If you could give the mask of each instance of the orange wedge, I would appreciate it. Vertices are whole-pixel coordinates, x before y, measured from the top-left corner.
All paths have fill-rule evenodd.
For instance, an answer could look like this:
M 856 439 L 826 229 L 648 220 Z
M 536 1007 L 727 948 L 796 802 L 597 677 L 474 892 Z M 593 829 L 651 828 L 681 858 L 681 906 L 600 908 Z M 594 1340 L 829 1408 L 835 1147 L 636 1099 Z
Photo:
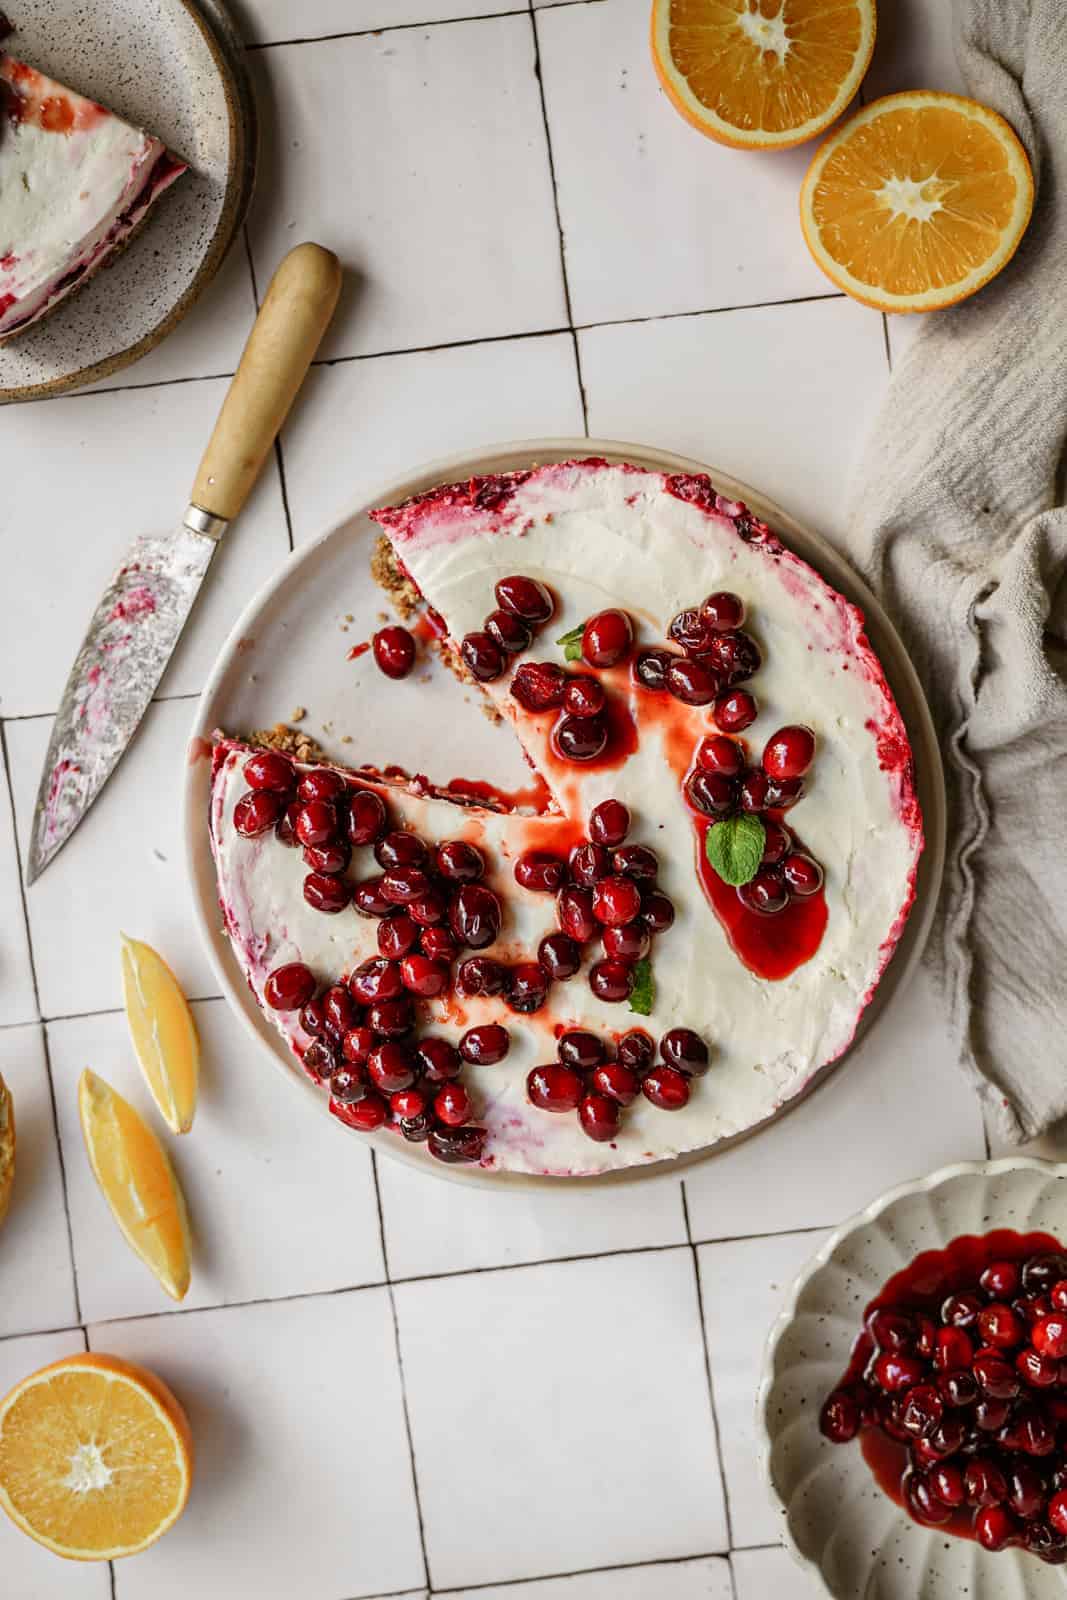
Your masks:
M 186 1505 L 192 1476 L 192 1440 L 187 1418 L 175 1396 L 159 1378 L 142 1368 L 106 1355 L 87 1354 L 63 1359 L 22 1380 L 0 1403 L 0 1504 L 18 1527 L 59 1556 L 86 1561 L 117 1559 L 143 1551 L 171 1527 Z
M 652 0 L 652 53 L 658 75 L 675 108 L 694 126 L 713 139 L 735 147 L 771 149 L 794 146 L 821 133 L 839 116 L 856 93 L 869 63 L 875 40 L 875 0 Z
M 818 265 L 836 285 L 860 301 L 885 311 L 915 312 L 943 308 L 973 294 L 1001 270 L 1015 252 L 1029 221 L 1035 189 L 1026 152 L 1007 122 L 975 101 L 945 93 L 913 92 L 884 97 L 856 113 L 821 145 L 805 177 L 801 193 L 801 220 L 806 241 Z
M 176 1135 L 190 1131 L 196 1108 L 199 1072 L 199 1041 L 190 1008 L 174 974 L 164 960 L 149 945 L 122 935 L 122 970 L 124 1001 L 132 1042 L 149 1089 L 165 1121 Z
M 123 1234 L 136 1254 L 149 1266 L 167 1293 L 180 1302 L 190 1284 L 190 1242 L 186 1208 L 178 1181 L 163 1146 L 131 1105 L 91 1070 L 84 1069 L 79 1084 L 79 1110 L 82 1128 L 92 1170 Z
M 11 1094 L 0 1075 L 0 1223 L 4 1218 L 8 1209 L 14 1177 L 16 1136 L 13 1104 Z

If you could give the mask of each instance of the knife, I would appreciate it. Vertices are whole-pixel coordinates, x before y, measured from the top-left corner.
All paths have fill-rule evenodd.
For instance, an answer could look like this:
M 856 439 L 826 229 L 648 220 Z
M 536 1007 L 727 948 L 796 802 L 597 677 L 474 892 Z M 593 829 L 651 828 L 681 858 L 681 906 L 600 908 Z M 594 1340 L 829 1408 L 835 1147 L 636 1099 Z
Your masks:
M 193 485 L 191 501 L 175 531 L 138 537 L 99 602 L 65 687 L 41 775 L 32 826 L 26 883 L 32 884 L 76 829 L 123 755 L 151 701 L 191 611 L 220 539 L 247 499 L 266 456 L 289 411 L 336 306 L 342 277 L 338 257 L 314 243 L 303 243 L 288 253 L 275 273 L 228 390 Z

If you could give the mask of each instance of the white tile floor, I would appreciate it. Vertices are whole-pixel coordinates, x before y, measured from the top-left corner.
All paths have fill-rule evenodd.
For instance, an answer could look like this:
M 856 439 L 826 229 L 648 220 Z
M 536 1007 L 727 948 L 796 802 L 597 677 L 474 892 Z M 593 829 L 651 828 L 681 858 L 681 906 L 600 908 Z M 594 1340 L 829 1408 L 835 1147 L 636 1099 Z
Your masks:
M 195 696 L 239 607 L 289 550 L 339 519 L 369 491 L 426 458 L 511 437 L 587 432 L 667 445 L 747 478 L 844 543 L 848 474 L 890 376 L 883 319 L 833 294 L 807 257 L 795 221 L 796 188 L 808 153 L 756 158 L 716 148 L 680 122 L 657 89 L 646 51 L 647 0 L 240 0 L 266 135 L 259 193 L 244 241 L 197 310 L 161 349 L 91 393 L 0 413 L 5 479 L 0 532 L 21 554 L 7 569 L 0 651 L 0 730 L 8 788 L 0 797 L 0 1065 L 15 1094 L 20 1135 L 17 1192 L 0 1241 L 0 1390 L 48 1360 L 89 1345 L 146 1360 L 172 1382 L 191 1411 L 200 1463 L 188 1516 L 156 1551 L 109 1571 L 61 1565 L 0 1522 L 0 1591 L 16 1600 L 375 1599 L 441 1593 L 518 1600 L 810 1600 L 819 1589 L 774 1543 L 779 1532 L 753 1461 L 752 1405 L 759 1349 L 785 1286 L 825 1230 L 888 1184 L 986 1149 L 975 1101 L 956 1073 L 934 998 L 923 980 L 836 1076 L 771 1131 L 684 1176 L 578 1194 L 498 1194 L 420 1179 L 303 1113 L 255 1057 L 218 993 L 189 917 L 175 796 Z M 259 293 L 284 249 L 310 235 L 340 250 L 350 283 L 339 318 L 286 431 L 276 460 L 223 551 L 204 604 L 120 773 L 73 841 L 24 900 L 18 884 L 38 773 L 63 681 L 95 596 L 134 532 L 175 516 Z M 193 998 L 205 1046 L 204 1092 L 195 1130 L 176 1148 L 196 1231 L 193 1291 L 177 1312 L 121 1245 L 90 1179 L 76 1123 L 73 1085 L 87 1063 L 144 1106 L 121 1018 L 117 941 L 121 927 L 161 948 Z M 866 91 L 957 85 L 943 0 L 904 0 L 887 14 Z M 915 322 L 888 335 L 899 357 Z

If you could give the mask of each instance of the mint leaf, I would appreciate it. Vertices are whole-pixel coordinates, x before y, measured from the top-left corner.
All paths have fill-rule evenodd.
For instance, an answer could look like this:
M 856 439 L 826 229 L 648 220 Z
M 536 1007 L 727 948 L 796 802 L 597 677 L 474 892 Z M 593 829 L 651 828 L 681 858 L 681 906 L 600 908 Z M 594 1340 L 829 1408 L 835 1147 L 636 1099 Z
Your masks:
M 629 1008 L 631 1012 L 646 1016 L 651 1014 L 655 998 L 655 984 L 649 959 L 645 958 L 634 964 L 633 971 L 633 984 L 630 995 Z
M 719 877 L 728 884 L 739 887 L 753 879 L 760 866 L 765 844 L 764 824 L 754 815 L 743 813 L 714 824 L 708 830 L 705 844 L 707 859 Z
M 581 645 L 585 624 L 583 623 L 558 638 L 555 642 L 564 647 L 564 659 L 569 662 L 581 658 Z

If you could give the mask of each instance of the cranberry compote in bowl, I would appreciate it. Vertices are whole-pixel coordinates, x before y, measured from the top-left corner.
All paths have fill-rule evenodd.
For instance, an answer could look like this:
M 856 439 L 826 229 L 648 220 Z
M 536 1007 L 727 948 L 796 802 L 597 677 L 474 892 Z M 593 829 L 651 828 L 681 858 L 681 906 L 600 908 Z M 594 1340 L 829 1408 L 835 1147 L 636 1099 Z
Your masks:
M 799 1560 L 818 1574 L 836 1600 L 1042 1600 L 1067 1593 L 1067 1168 L 1022 1158 L 952 1167 L 886 1194 L 835 1232 L 798 1278 L 770 1338 L 757 1405 L 771 1495 L 783 1512 L 785 1538 Z

